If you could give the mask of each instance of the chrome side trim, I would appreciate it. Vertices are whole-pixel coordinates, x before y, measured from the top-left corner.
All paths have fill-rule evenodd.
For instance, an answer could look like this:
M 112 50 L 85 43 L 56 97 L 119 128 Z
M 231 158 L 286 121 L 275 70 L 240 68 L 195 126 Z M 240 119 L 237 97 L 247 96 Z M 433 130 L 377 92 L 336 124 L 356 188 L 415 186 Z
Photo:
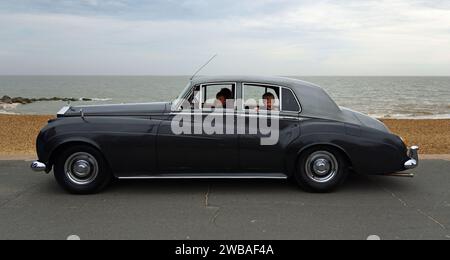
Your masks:
M 40 172 L 45 171 L 47 167 L 46 168 L 46 164 L 43 163 L 38 161 L 34 161 L 30 166 L 31 169 L 36 172 Z
M 174 174 L 161 175 L 149 176 L 140 176 L 120 177 L 117 178 L 121 179 L 125 179 L 123 180 L 132 179 L 138 180 L 143 179 L 287 179 L 287 175 L 281 174 L 253 175 L 229 175 L 203 175 L 197 174 L 193 175 L 181 174 L 180 175 Z
M 419 159 L 418 154 L 419 147 L 417 146 L 413 146 L 408 149 L 408 156 L 410 159 L 404 163 L 405 170 L 406 169 L 412 169 L 417 167 L 419 163 Z
M 230 115 L 232 114 L 236 116 L 255 117 L 274 118 L 285 119 L 304 120 L 308 118 L 304 118 L 297 115 L 287 116 L 289 115 L 282 115 L 278 112 L 275 114 L 263 114 L 253 113 L 253 114 L 242 112 L 237 112 L 230 110 Z M 211 116 L 221 116 L 225 117 L 226 116 L 228 111 L 222 111 L 225 113 L 215 112 L 211 112 L 211 113 L 199 111 L 198 112 L 194 111 L 195 112 L 171 112 L 170 115 L 179 115 L 194 116 L 198 115 Z

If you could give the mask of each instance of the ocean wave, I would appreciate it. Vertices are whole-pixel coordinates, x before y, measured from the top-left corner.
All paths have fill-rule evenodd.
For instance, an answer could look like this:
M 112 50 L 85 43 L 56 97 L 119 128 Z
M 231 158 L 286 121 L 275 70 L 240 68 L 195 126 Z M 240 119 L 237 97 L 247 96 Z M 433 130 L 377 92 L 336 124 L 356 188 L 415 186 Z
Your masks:
M 13 104 L 5 103 L 0 103 L 0 110 L 5 110 L 5 111 L 7 110 L 16 109 L 19 104 L 20 103 L 11 103 Z
M 50 102 L 54 101 L 75 102 L 79 101 L 84 102 L 106 101 L 109 101 L 113 99 L 111 98 L 101 98 L 97 97 L 91 98 L 83 97 L 79 98 L 67 97 L 41 97 L 37 98 L 17 97 L 11 97 L 4 95 L 6 96 L 0 97 L 0 104 L 28 104 L 36 102 Z
M 0 109 L 0 115 L 20 115 L 20 113 L 14 112 L 9 111 Z
M 408 119 L 412 120 L 417 119 L 415 120 L 426 119 L 450 119 L 450 114 L 435 114 L 423 115 L 403 114 L 367 114 L 370 116 L 379 119 Z
M 89 98 L 93 101 L 110 101 L 114 99 L 111 98 Z
M 14 103 L 10 104 L 6 103 L 0 103 L 0 114 L 7 115 L 14 115 L 21 114 L 14 111 L 15 109 L 16 111 L 17 106 L 21 105 L 18 103 Z

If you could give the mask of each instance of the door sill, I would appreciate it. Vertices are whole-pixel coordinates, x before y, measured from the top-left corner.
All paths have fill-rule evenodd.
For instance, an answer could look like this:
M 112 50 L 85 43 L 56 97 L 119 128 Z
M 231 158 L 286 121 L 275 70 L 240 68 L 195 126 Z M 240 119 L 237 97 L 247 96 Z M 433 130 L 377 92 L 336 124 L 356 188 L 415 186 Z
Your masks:
M 287 179 L 286 175 L 282 173 L 265 173 L 267 174 L 239 173 L 234 174 L 226 173 L 227 174 L 218 173 L 210 174 L 206 173 L 204 174 L 163 174 L 143 176 L 137 176 L 117 177 L 120 179 Z

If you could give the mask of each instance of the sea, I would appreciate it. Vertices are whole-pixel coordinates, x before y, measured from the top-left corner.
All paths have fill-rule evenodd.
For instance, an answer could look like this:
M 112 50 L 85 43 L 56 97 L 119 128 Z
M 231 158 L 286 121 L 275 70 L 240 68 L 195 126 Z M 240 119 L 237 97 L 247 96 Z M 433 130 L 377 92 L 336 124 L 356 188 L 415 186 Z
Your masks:
M 325 89 L 338 105 L 350 108 L 378 118 L 435 119 L 450 118 L 450 77 L 404 77 L 378 76 L 374 77 L 352 76 L 288 76 L 316 84 Z M 189 81 L 189 76 L 0 76 L 0 98 L 5 95 L 12 97 L 39 98 L 57 97 L 64 98 L 89 98 L 93 101 L 79 101 L 71 102 L 72 105 L 87 104 L 99 104 L 142 103 L 160 101 L 170 101 L 176 98 Z M 0 104 L 0 114 L 54 114 L 68 103 L 61 101 L 42 101 L 25 105 L 14 105 Z

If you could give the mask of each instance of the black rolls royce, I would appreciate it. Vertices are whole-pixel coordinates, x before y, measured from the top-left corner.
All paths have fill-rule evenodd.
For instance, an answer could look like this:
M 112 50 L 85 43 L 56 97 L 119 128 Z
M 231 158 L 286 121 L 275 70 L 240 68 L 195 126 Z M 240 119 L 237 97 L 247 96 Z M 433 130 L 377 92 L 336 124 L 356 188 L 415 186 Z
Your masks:
M 38 160 L 30 165 L 33 170 L 49 173 L 53 168 L 56 181 L 69 192 L 79 194 L 95 193 L 104 188 L 113 179 L 208 178 L 246 178 L 291 179 L 308 191 L 327 192 L 336 188 L 344 181 L 349 171 L 361 174 L 400 176 L 413 176 L 403 171 L 416 167 L 418 163 L 418 146 L 407 147 L 401 138 L 391 133 L 383 123 L 366 115 L 338 106 L 323 89 L 313 84 L 294 79 L 277 77 L 199 77 L 192 79 L 177 99 L 170 103 L 125 104 L 119 105 L 66 106 L 40 132 L 36 141 Z

